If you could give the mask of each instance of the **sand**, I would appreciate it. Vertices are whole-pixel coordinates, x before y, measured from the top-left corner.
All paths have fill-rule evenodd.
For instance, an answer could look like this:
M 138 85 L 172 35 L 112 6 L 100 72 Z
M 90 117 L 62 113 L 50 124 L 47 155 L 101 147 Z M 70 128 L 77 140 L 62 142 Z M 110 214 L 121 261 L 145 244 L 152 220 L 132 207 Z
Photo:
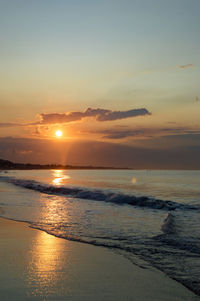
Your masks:
M 106 300 L 161 301 L 169 301 L 200 300 L 194 294 L 180 284 L 164 275 L 162 272 L 152 269 L 143 269 L 132 264 L 128 259 L 105 248 L 69 241 L 52 236 L 42 231 L 30 228 L 28 224 L 24 223 L 7 220 L 0 218 L 0 300 L 6 301 L 9 300 L 17 301 L 30 300 L 87 300 L 102 301 Z

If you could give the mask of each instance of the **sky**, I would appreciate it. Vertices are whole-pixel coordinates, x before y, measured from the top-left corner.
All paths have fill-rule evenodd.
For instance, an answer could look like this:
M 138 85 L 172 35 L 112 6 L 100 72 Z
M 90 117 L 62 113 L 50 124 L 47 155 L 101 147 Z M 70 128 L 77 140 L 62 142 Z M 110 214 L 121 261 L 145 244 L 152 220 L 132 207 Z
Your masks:
M 200 148 L 200 90 L 199 86 L 200 70 L 200 20 L 199 16 L 200 6 L 199 0 L 106 0 L 22 0 L 0 0 L 0 158 L 21 162 L 98 165 L 140 168 L 175 168 L 188 169 L 200 168 L 199 152 Z M 58 129 L 64 134 L 59 139 L 55 134 Z

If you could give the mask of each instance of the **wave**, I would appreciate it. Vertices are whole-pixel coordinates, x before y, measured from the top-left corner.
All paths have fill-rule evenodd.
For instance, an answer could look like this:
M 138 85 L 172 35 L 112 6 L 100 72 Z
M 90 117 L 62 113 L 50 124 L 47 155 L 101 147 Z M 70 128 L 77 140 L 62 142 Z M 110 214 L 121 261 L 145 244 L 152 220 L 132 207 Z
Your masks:
M 168 213 L 167 216 L 164 221 L 163 225 L 161 226 L 161 230 L 162 230 L 164 234 L 176 234 L 176 230 L 175 219 L 174 215 L 172 213 Z
M 200 245 L 195 244 L 195 239 L 192 244 L 192 240 L 186 241 L 175 235 L 162 234 L 158 240 L 141 238 L 136 239 L 134 238 L 130 240 L 130 237 L 126 239 L 113 241 L 113 237 L 99 237 L 76 235 L 68 233 L 68 226 L 64 227 L 63 223 L 42 223 L 26 221 L 22 222 L 27 222 L 31 228 L 38 229 L 56 237 L 72 241 L 89 244 L 96 246 L 105 247 L 117 252 L 129 259 L 133 264 L 137 264 L 142 268 L 148 268 L 150 265 L 158 269 L 163 272 L 171 278 L 177 281 L 189 289 L 200 297 L 199 264 Z M 176 218 L 170 213 L 165 220 L 163 226 L 168 221 L 170 221 Z M 21 221 L 19 220 L 13 219 L 16 221 Z
M 174 248 L 195 253 L 200 255 L 200 239 L 195 237 L 190 236 L 184 237 L 179 235 L 176 218 L 172 213 L 168 213 L 161 227 L 163 234 L 155 236 L 154 239 L 161 242 L 161 243 L 169 246 L 173 246 Z
M 139 259 L 151 265 L 160 270 L 192 291 L 197 295 L 200 296 L 199 281 L 199 269 L 198 269 L 200 249 L 200 240 L 190 239 L 187 241 L 184 239 L 177 236 L 173 231 L 165 230 L 168 233 L 158 236 L 156 240 L 146 239 L 142 238 L 131 241 L 128 238 L 123 240 L 114 240 L 113 237 L 102 237 L 78 236 L 68 233 L 67 228 L 63 230 L 63 226 L 58 224 L 55 225 L 39 223 L 30 223 L 30 228 L 38 229 L 56 237 L 64 239 L 108 248 L 119 252 L 130 260 L 134 264 L 136 264 L 134 255 L 138 256 Z M 170 224 L 174 222 L 175 217 L 170 213 L 165 220 L 164 224 L 168 227 L 171 228 Z M 147 265 L 142 262 L 139 266 L 145 269 Z M 179 264 L 184 264 L 184 268 L 181 270 Z M 193 262 L 191 267 L 191 261 Z
M 101 201 L 113 203 L 121 205 L 126 204 L 134 206 L 145 207 L 153 209 L 173 210 L 178 209 L 188 209 L 195 210 L 200 209 L 198 206 L 193 206 L 186 204 L 177 203 L 173 201 L 157 199 L 152 197 L 146 196 L 138 196 L 110 191 L 100 190 L 78 187 L 71 187 L 63 186 L 59 187 L 52 185 L 46 184 L 32 180 L 13 178 L 15 177 L 0 176 L 0 180 L 28 189 L 36 191 L 47 194 L 52 194 L 61 195 L 73 198 Z

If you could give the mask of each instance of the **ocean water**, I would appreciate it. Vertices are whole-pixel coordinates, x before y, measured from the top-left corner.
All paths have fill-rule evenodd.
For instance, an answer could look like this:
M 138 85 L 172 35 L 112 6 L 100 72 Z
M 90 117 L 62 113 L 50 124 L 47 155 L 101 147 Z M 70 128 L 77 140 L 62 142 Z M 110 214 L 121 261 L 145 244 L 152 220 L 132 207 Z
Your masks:
M 133 263 L 145 268 L 155 267 L 174 279 L 178 281 L 200 296 L 200 171 L 145 171 L 123 170 L 33 170 L 29 171 L 0 171 L 0 215 L 10 219 L 29 222 L 32 227 L 40 229 L 58 237 L 110 248 L 130 259 Z

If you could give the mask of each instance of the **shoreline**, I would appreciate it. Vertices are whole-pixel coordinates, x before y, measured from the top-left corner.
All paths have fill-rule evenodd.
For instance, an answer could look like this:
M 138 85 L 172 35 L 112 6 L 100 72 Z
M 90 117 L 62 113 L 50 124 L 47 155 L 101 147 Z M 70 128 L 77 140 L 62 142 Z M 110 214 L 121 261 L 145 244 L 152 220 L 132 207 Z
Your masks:
M 200 169 L 199 168 L 195 169 L 188 169 L 182 168 L 184 169 L 180 169 L 174 168 L 176 169 L 171 169 L 165 168 L 167 169 L 153 168 L 131 168 L 121 167 L 123 168 L 117 167 L 83 167 L 79 166 L 75 167 L 61 167 L 57 166 L 59 167 L 55 167 L 41 168 L 43 167 L 35 168 L 4 168 L 0 167 L 0 172 L 3 171 L 9 171 L 16 170 L 20 171 L 31 170 L 101 170 L 99 171 L 104 170 L 119 170 L 138 171 L 145 171 L 149 172 L 154 171 L 200 171 Z
M 167 277 L 171 280 L 176 282 L 185 288 L 193 294 L 200 301 L 200 297 L 196 291 L 191 289 L 187 284 L 183 283 L 175 278 L 168 275 L 161 269 L 160 269 L 151 263 L 140 258 L 135 254 L 131 253 L 123 253 L 123 251 L 125 250 L 112 247 L 109 247 L 105 245 L 92 243 L 79 239 L 68 238 L 53 234 L 44 229 L 34 226 L 28 221 L 23 221 L 5 217 L 1 215 L 0 216 L 0 221 L 2 220 L 1 219 L 13 222 L 21 223 L 23 224 L 30 229 L 31 229 L 43 232 L 47 234 L 56 238 L 71 242 L 73 243 L 74 242 L 79 244 L 88 245 L 97 248 L 102 248 L 109 251 L 113 253 L 121 256 L 128 260 L 130 264 L 138 267 L 142 269 L 146 269 L 153 270 L 157 272 L 161 273 L 166 277 Z M 0 207 L 0 214 L 4 213 L 3 212 Z M 137 259 L 132 259 L 135 257 Z
M 0 216 L 0 259 L 3 265 L 0 274 L 0 293 L 3 294 L 4 300 L 34 300 L 66 300 L 66 296 L 73 300 L 132 300 L 173 301 L 194 300 L 193 298 L 198 298 L 195 294 L 177 282 L 171 279 L 161 272 L 155 269 L 143 269 L 135 265 L 123 256 L 103 247 L 98 247 L 91 245 L 59 238 L 40 230 L 31 228 L 27 222 L 15 221 Z

